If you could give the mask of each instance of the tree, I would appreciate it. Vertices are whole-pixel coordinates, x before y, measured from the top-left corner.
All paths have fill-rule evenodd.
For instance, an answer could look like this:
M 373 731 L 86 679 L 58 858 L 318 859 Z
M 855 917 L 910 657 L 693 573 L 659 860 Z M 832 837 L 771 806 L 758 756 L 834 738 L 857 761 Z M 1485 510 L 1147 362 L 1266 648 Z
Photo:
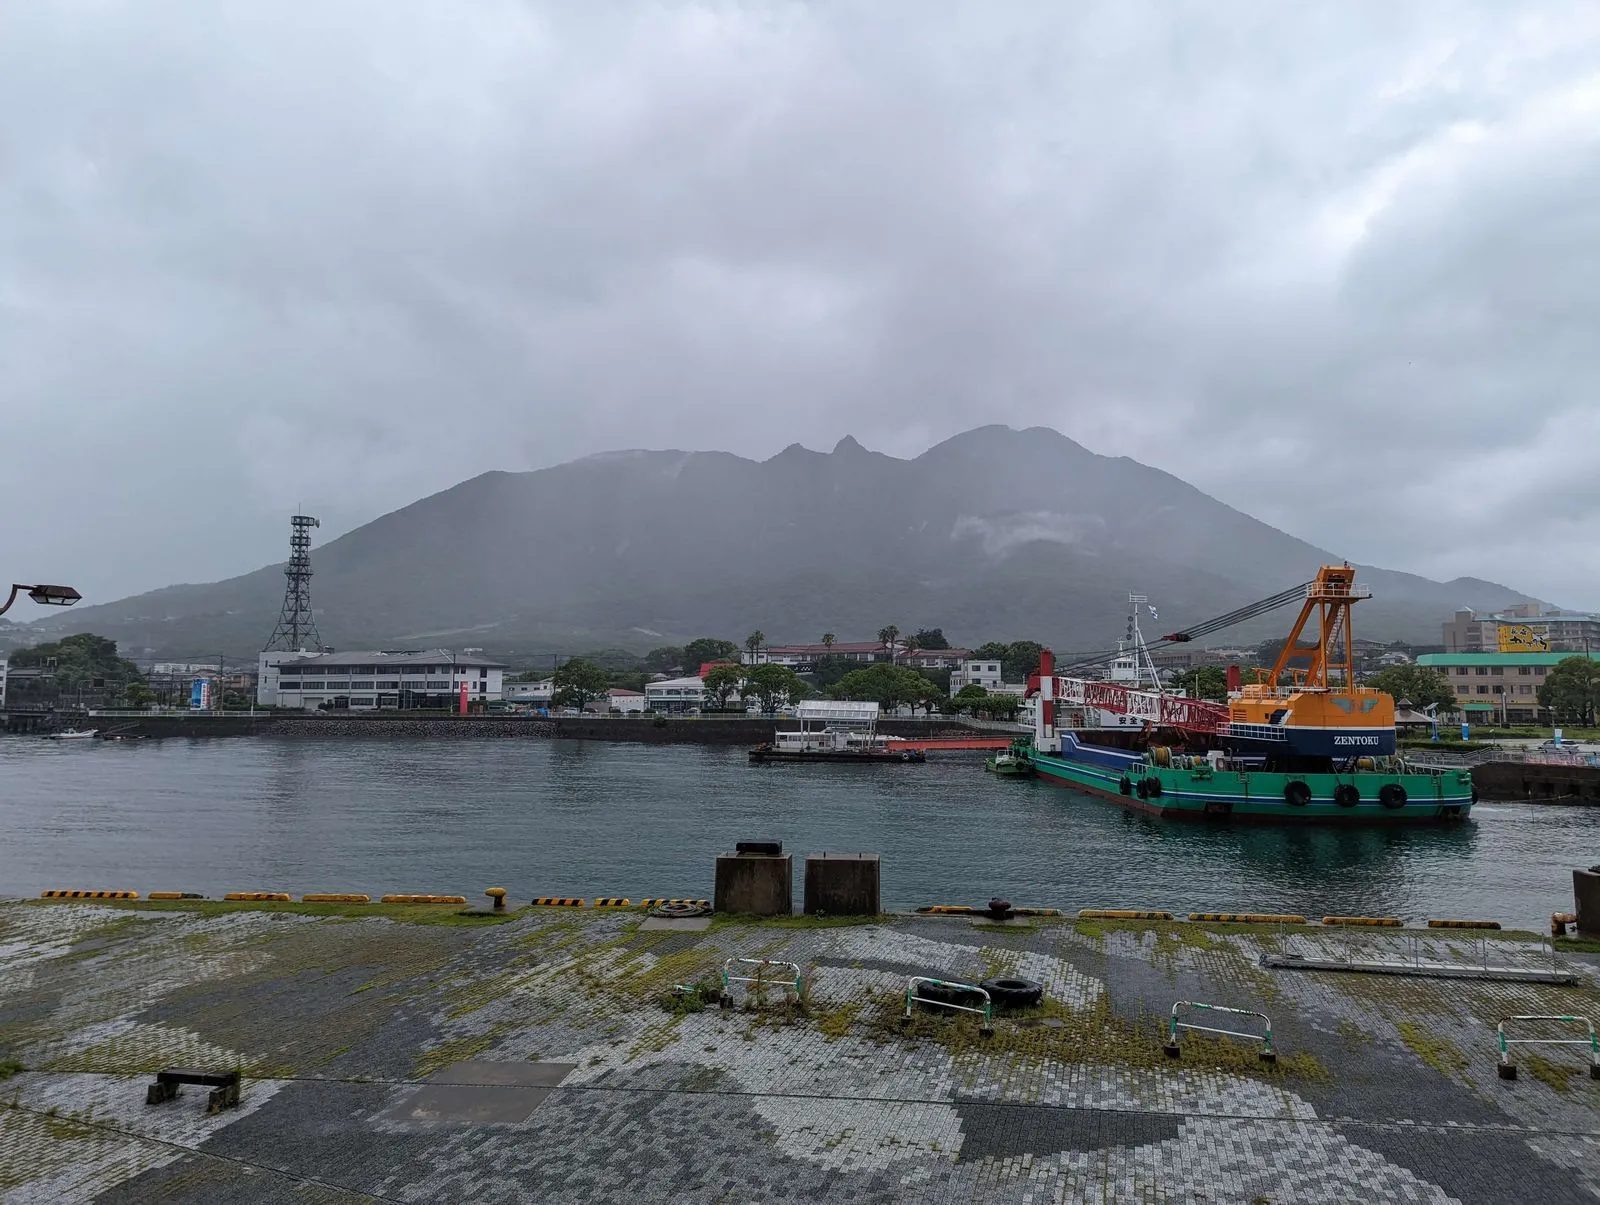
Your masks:
M 787 666 L 772 664 L 753 666 L 746 675 L 744 688 L 747 694 L 754 697 L 761 712 L 770 715 L 804 695 L 806 687 L 797 674 Z
M 976 649 L 973 654 L 975 659 L 988 660 L 1003 660 L 1008 656 L 1009 646 L 1003 643 L 993 642 L 988 642 Z
M 913 638 L 918 648 L 928 650 L 945 650 L 951 647 L 948 641 L 939 627 L 932 629 L 919 629 Z
M 11 667 L 15 669 L 35 668 L 49 671 L 45 680 L 27 684 L 12 683 L 13 701 L 47 702 L 64 698 L 70 691 L 76 696 L 84 692 L 101 692 L 108 700 L 121 694 L 134 683 L 145 684 L 145 676 L 133 662 L 119 656 L 116 641 L 86 633 L 66 636 L 59 641 L 17 650 L 9 654 Z
M 663 646 L 652 650 L 646 654 L 644 661 L 646 671 L 652 673 L 667 673 L 685 666 L 685 648 L 680 646 Z
M 593 662 L 582 658 L 573 658 L 556 669 L 552 677 L 553 690 L 551 705 L 560 708 L 574 708 L 581 711 L 593 700 L 606 696 L 610 685 L 608 672 Z
M 1187 692 L 1190 697 L 1224 703 L 1227 699 L 1227 674 L 1223 668 L 1216 666 L 1200 666 L 1178 673 L 1173 680 L 1173 686 Z
M 703 684 L 706 692 L 714 702 L 717 710 L 725 709 L 730 696 L 738 691 L 745 676 L 745 672 L 740 666 L 724 664 L 711 669 L 704 675 Z
M 1022 702 L 1015 694 L 993 694 L 977 702 L 972 708 L 974 715 L 982 715 L 988 718 L 1008 720 L 1015 719 Z
M 1594 726 L 1597 707 L 1600 703 L 1600 663 L 1585 656 L 1572 656 L 1563 659 L 1552 668 L 1537 692 L 1540 705 L 1550 710 L 1558 722 Z
M 1009 644 L 1003 657 L 1002 673 L 1005 680 L 1013 682 L 1025 681 L 1028 676 L 1038 671 L 1039 659 L 1044 646 L 1032 640 L 1021 640 Z
M 126 689 L 125 698 L 127 705 L 134 710 L 142 710 L 154 701 L 155 696 L 144 680 L 132 682 Z
M 935 702 L 944 696 L 933 683 L 914 671 L 886 663 L 879 663 L 870 667 L 854 671 L 841 678 L 828 692 L 834 698 L 878 702 L 884 709 Z
M 737 661 L 739 654 L 739 646 L 730 641 L 706 637 L 702 637 L 691 641 L 684 647 L 682 664 L 688 672 L 696 672 L 701 665 L 712 662 Z
M 825 655 L 831 656 L 831 649 L 836 640 L 835 634 L 830 631 L 823 634 L 821 638 L 821 642 L 825 650 Z
M 895 661 L 896 651 L 896 645 L 900 632 L 896 625 L 890 624 L 880 629 L 878 633 L 878 639 L 889 653 L 891 663 Z
M 1388 694 L 1397 700 L 1405 699 L 1418 709 L 1436 706 L 1441 709 L 1452 709 L 1456 706 L 1454 694 L 1446 676 L 1437 669 L 1413 664 L 1403 664 L 1388 667 L 1368 677 L 1365 684 L 1371 688 Z
M 753 661 L 765 642 L 765 634 L 758 628 L 745 639 L 745 647 L 750 654 Z
M 982 685 L 971 683 L 966 685 L 950 699 L 951 710 L 957 714 L 974 710 L 981 702 L 989 697 L 988 692 Z

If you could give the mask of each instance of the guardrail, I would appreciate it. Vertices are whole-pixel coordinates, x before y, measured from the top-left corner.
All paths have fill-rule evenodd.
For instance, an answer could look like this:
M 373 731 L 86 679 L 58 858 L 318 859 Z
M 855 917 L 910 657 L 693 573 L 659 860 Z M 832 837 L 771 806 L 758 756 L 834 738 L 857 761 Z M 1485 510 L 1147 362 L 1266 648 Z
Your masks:
M 926 976 L 913 976 L 908 979 L 902 1023 L 911 1020 L 914 1003 L 976 1014 L 982 1018 L 981 1033 L 993 1033 L 992 1016 L 992 999 L 988 990 L 978 985 L 943 980 Z M 959 1004 L 952 1001 L 945 1001 L 916 994 L 917 985 L 931 985 L 957 992 L 980 996 L 984 1002 L 981 1007 Z
M 1168 1057 L 1176 1058 L 1180 1056 L 1179 1031 L 1186 1030 L 1230 1036 L 1263 1043 L 1258 1057 L 1264 1062 L 1276 1063 L 1276 1053 L 1273 1046 L 1273 1033 L 1271 1019 L 1262 1012 L 1209 1004 L 1200 1002 L 1180 1000 L 1172 1005 L 1167 1042 L 1163 1048 Z M 1179 1008 L 1260 1018 L 1264 1025 L 1264 1033 L 1259 1034 L 1178 1021 Z
M 797 963 L 760 959 L 738 957 L 726 959 L 721 976 L 722 998 L 725 1006 L 731 1006 L 730 984 L 738 982 L 755 984 L 757 994 L 764 987 L 769 985 L 782 987 L 785 991 L 792 991 L 797 1001 L 802 995 L 802 971 Z M 762 973 L 769 967 L 786 967 L 793 973 L 787 980 L 768 977 Z M 748 965 L 757 967 L 757 973 L 753 976 L 733 974 L 733 968 L 742 965 Z
M 1513 1045 L 1565 1045 L 1588 1046 L 1590 1056 L 1589 1076 L 1600 1081 L 1600 1042 L 1594 1023 L 1587 1017 L 1568 1015 L 1517 1015 L 1502 1019 L 1497 1026 L 1497 1037 L 1500 1055 L 1498 1073 L 1500 1078 L 1509 1080 L 1516 1079 L 1517 1069 L 1511 1058 L 1509 1047 Z M 1507 1022 L 1521 1022 L 1534 1021 L 1583 1024 L 1589 1033 L 1586 1039 L 1529 1038 L 1507 1039 L 1505 1031 Z

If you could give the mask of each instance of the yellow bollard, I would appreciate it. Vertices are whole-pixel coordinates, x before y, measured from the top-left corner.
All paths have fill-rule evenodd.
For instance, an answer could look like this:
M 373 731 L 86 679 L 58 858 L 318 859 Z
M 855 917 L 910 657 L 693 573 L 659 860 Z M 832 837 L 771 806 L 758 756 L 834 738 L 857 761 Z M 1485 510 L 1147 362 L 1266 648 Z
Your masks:
M 492 900 L 493 911 L 501 912 L 506 910 L 505 900 L 508 893 L 504 887 L 492 887 L 485 890 L 485 895 Z

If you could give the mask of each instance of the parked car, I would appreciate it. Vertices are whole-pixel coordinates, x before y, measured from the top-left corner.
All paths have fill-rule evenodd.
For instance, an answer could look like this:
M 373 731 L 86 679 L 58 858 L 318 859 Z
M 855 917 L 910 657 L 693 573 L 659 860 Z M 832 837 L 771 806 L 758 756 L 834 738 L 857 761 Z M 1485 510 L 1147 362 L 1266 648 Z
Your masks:
M 1570 739 L 1563 738 L 1559 740 L 1551 739 L 1538 744 L 1537 749 L 1542 752 L 1568 752 L 1575 753 L 1580 751 L 1580 746 L 1578 742 Z

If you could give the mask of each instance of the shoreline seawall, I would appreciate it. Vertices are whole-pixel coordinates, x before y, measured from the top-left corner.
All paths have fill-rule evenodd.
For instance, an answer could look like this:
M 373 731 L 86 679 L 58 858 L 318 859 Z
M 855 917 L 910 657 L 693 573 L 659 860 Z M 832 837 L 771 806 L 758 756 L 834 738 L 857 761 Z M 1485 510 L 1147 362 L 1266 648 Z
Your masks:
M 349 714 L 305 714 L 280 712 L 255 714 L 114 716 L 62 714 L 58 726 L 96 729 L 138 738 L 200 738 L 253 736 L 286 739 L 446 738 L 559 739 L 644 743 L 678 743 L 752 745 L 771 740 L 778 725 L 774 720 L 750 717 L 686 717 L 638 718 L 586 717 L 529 717 L 509 715 L 448 715 L 405 713 Z M 968 726 L 956 720 L 885 720 L 878 729 L 889 735 L 928 737 L 969 732 Z

